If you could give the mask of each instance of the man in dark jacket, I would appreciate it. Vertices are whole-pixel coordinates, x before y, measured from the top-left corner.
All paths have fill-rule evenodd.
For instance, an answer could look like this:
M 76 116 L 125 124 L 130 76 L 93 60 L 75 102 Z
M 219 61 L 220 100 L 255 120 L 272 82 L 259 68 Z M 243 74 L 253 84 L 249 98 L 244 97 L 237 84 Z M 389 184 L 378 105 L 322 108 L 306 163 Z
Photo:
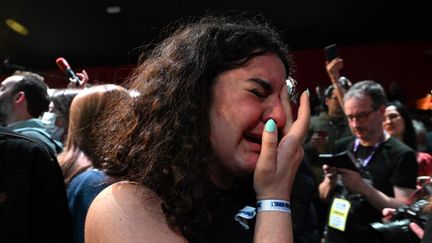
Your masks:
M 71 218 L 68 209 L 62 173 L 55 156 L 51 150 L 42 142 L 35 138 L 31 138 L 13 131 L 9 129 L 0 127 L 0 242 L 71 242 L 72 236 Z

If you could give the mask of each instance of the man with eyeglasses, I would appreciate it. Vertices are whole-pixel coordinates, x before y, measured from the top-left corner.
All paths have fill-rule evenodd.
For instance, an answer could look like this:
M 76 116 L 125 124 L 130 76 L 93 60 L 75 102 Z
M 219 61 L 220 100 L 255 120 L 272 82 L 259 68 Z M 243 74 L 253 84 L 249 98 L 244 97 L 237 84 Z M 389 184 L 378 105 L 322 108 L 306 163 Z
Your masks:
M 386 207 L 397 208 L 408 203 L 410 198 L 416 187 L 417 165 L 415 153 L 407 146 L 384 132 L 382 125 L 387 101 L 385 93 L 381 85 L 373 81 L 362 81 L 353 85 L 344 96 L 344 109 L 351 131 L 355 136 L 339 140 L 336 144 L 334 152 L 350 151 L 353 156 L 353 161 L 358 169 L 357 171 L 324 165 L 323 169 L 325 176 L 319 187 L 320 199 L 327 201 L 332 199 L 328 218 L 325 242 L 380 242 L 369 230 L 369 223 L 380 221 L 382 217 L 381 210 Z

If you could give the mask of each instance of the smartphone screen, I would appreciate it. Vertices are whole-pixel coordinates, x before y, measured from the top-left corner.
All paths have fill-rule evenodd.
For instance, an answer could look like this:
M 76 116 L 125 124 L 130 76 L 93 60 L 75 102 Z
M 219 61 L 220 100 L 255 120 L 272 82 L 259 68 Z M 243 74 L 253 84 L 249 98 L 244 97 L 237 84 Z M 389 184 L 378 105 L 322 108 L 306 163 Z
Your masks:
M 337 47 L 336 44 L 332 44 L 330 45 L 329 45 L 324 48 L 325 52 L 326 60 L 329 61 L 330 61 L 336 58 L 337 57 L 338 57 L 337 51 Z

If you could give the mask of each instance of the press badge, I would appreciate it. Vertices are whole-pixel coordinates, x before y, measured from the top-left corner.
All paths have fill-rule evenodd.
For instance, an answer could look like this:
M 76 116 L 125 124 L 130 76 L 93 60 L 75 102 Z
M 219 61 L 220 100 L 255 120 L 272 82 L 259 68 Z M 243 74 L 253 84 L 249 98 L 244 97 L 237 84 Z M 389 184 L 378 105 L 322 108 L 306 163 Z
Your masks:
M 346 224 L 350 207 L 351 207 L 351 203 L 345 199 L 335 198 L 331 206 L 328 225 L 329 226 L 333 228 L 337 229 L 341 231 L 345 231 Z

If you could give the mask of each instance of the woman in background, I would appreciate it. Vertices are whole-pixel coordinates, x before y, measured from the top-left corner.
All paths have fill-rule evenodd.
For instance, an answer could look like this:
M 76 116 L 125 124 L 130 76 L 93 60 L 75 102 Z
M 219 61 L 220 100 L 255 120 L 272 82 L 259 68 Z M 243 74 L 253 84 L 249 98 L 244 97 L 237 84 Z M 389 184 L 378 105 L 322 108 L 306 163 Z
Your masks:
M 55 90 L 53 94 L 50 97 L 51 101 L 49 105 L 49 110 L 44 115 L 42 119 L 45 125 L 47 130 L 50 134 L 53 139 L 65 143 L 67 135 L 69 119 L 69 112 L 72 101 L 77 94 L 83 90 L 81 89 L 71 89 L 63 89 Z
M 407 145 L 415 151 L 417 155 L 417 161 L 419 165 L 419 169 L 418 176 L 432 176 L 431 172 L 432 170 L 432 156 L 429 154 L 424 152 L 418 151 L 418 148 L 416 131 L 413 125 L 413 121 L 405 107 L 399 102 L 395 101 L 396 102 L 390 102 L 386 108 L 385 113 L 385 119 L 383 123 L 384 129 L 392 136 L 398 139 Z
M 104 172 L 100 170 L 102 161 L 99 156 L 95 153 L 95 148 L 98 142 L 94 128 L 96 121 L 113 108 L 108 106 L 109 101 L 115 102 L 122 94 L 127 94 L 126 89 L 116 85 L 108 84 L 95 86 L 81 91 L 73 100 L 70 109 L 68 134 L 64 150 L 58 157 L 58 160 L 63 172 L 67 189 L 68 204 L 72 214 L 74 230 L 74 238 L 75 242 L 84 242 L 84 224 L 87 211 L 91 203 L 100 191 L 110 184 Z

